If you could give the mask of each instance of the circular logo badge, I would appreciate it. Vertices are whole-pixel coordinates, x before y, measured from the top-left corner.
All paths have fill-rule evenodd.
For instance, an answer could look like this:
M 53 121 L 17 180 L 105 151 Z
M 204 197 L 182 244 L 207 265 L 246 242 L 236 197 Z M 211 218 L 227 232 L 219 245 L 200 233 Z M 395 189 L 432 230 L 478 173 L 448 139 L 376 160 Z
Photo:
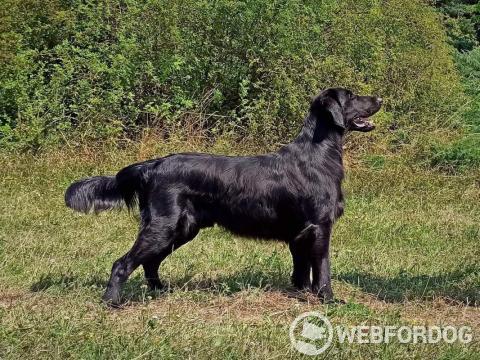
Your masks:
M 325 316 L 318 312 L 313 311 L 300 314 L 291 324 L 289 332 L 290 340 L 294 348 L 301 353 L 312 356 L 321 354 L 330 346 L 333 338 L 333 328 L 329 320 Z

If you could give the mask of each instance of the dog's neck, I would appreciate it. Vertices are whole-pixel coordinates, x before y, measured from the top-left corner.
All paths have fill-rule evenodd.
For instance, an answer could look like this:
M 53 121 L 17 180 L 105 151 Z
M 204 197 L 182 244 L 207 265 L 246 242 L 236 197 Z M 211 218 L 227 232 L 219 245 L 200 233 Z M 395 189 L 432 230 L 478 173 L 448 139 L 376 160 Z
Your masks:
M 308 159 L 311 169 L 320 168 L 324 171 L 329 168 L 328 174 L 336 178 L 340 184 L 343 178 L 343 161 L 342 157 L 343 149 L 343 145 L 344 129 L 336 126 L 330 122 L 330 119 L 317 118 L 314 114 L 310 113 L 307 117 L 300 133 L 293 142 L 279 150 L 279 153 L 293 161 Z
M 345 130 L 333 124 L 327 119 L 320 118 L 317 114 L 315 116 L 311 111 L 305 119 L 304 124 L 298 136 L 294 141 L 294 143 L 304 145 L 319 145 L 327 142 L 334 146 L 337 145 L 341 148 L 343 147 L 343 138 Z

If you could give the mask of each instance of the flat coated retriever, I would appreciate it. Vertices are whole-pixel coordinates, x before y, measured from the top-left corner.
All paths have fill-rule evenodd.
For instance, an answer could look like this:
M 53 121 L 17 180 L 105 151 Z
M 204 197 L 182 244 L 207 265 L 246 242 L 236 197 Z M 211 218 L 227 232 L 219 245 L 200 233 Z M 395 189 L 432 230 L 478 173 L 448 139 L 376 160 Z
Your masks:
M 325 301 L 333 300 L 329 258 L 329 246 L 332 227 L 336 219 L 342 215 L 344 206 L 341 185 L 344 174 L 342 159 L 343 136 L 347 130 L 367 132 L 375 128 L 368 118 L 381 108 L 382 98 L 355 95 L 347 89 L 333 88 L 324 91 L 313 100 L 301 132 L 293 142 L 270 154 L 244 157 L 235 157 L 196 153 L 182 153 L 131 165 L 123 169 L 114 176 L 97 176 L 75 182 L 67 190 L 65 196 L 66 205 L 74 210 L 86 213 L 91 211 L 98 212 L 126 205 L 130 210 L 138 202 L 141 218 L 139 235 L 132 248 L 113 264 L 111 276 L 102 300 L 116 306 L 121 302 L 120 287 L 138 266 L 142 264 L 149 286 L 154 290 L 162 287 L 158 274 L 159 265 L 172 252 L 195 237 L 200 229 L 218 224 L 238 235 L 281 240 L 288 243 L 293 259 L 292 283 L 298 288 L 311 290 Z

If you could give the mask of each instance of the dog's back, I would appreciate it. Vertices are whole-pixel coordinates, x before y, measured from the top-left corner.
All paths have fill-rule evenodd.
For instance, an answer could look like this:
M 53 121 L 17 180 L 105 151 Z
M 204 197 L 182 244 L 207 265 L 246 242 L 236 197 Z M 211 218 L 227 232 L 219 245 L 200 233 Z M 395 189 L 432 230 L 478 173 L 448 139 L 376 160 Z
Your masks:
M 289 243 L 294 265 L 293 284 L 300 288 L 310 288 L 320 296 L 328 299 L 332 299 L 328 253 L 330 235 L 334 221 L 342 214 L 343 204 L 341 185 L 343 177 L 342 150 L 344 134 L 347 128 L 365 132 L 375 127 L 367 118 L 379 110 L 382 100 L 378 98 L 357 96 L 345 89 L 327 89 L 314 100 L 301 132 L 295 141 L 272 154 L 248 157 L 232 157 L 193 153 L 179 154 L 128 166 L 115 176 L 84 179 L 71 185 L 65 195 L 66 204 L 76 210 L 86 212 L 93 210 L 98 212 L 125 204 L 130 208 L 138 201 L 141 218 L 140 233 L 131 250 L 114 263 L 104 299 L 117 305 L 120 300 L 120 286 L 137 266 L 143 265 L 148 282 L 153 289 L 161 286 L 157 271 L 160 263 L 174 250 L 193 239 L 202 228 L 218 224 L 238 234 L 256 237 L 281 239 Z M 310 281 L 310 270 L 313 275 Z

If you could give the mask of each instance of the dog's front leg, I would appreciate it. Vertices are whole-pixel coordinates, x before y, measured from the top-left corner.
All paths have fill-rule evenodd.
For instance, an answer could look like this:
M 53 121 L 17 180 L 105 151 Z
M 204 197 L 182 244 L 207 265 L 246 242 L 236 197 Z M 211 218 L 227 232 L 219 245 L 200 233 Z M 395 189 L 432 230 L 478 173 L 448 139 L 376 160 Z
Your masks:
M 329 302 L 333 300 L 333 292 L 331 286 L 331 281 L 330 264 L 329 253 L 330 237 L 332 226 L 331 222 L 316 225 L 315 238 L 311 248 L 312 278 L 312 291 L 325 302 Z
M 311 279 L 311 271 L 312 267 L 311 258 L 311 250 L 312 246 L 315 241 L 319 225 L 310 224 L 304 229 L 288 244 L 292 255 L 293 265 L 292 282 L 295 287 L 301 290 L 311 290 L 312 286 Z
M 311 264 L 310 257 L 308 253 L 308 250 L 301 246 L 304 245 L 297 243 L 293 240 L 289 245 L 292 256 L 293 264 L 293 270 L 291 278 L 293 284 L 297 289 L 302 290 L 311 290 L 311 281 L 310 277 L 311 271 Z

